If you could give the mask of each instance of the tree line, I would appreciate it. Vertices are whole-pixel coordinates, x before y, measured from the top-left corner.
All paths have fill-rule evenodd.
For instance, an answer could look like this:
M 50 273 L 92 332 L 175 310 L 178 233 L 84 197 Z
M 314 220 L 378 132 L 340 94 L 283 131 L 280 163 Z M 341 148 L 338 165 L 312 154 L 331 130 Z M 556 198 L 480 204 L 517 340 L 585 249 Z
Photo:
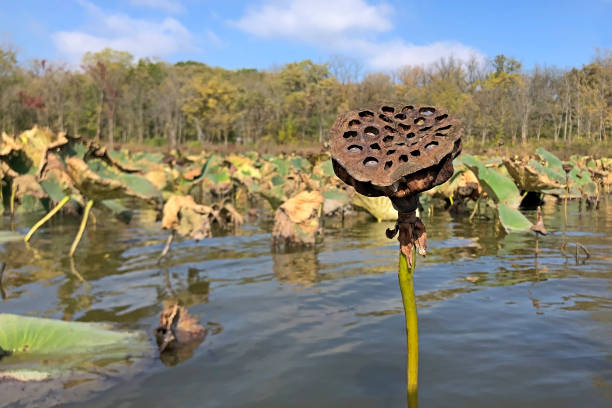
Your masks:
M 42 59 L 19 65 L 16 52 L 7 46 L 0 48 L 0 131 L 14 134 L 37 125 L 104 141 L 111 145 L 122 143 L 165 145 L 174 148 L 186 142 L 215 143 L 320 143 L 326 139 L 327 132 L 339 112 L 383 100 L 394 100 L 443 106 L 463 120 L 465 139 L 474 143 L 517 143 L 544 139 L 571 144 L 576 141 L 607 143 L 612 132 L 612 50 L 598 51 L 590 63 L 579 68 L 536 67 L 528 71 L 515 59 L 500 55 L 485 63 L 475 59 L 464 62 L 449 57 L 427 66 L 407 66 L 389 73 L 364 73 L 358 61 L 334 56 L 329 62 L 320 64 L 307 60 L 291 63 L 269 70 L 243 69 L 229 70 L 194 61 L 171 63 L 149 59 L 136 60 L 129 53 L 110 49 L 84 55 L 79 68 Z

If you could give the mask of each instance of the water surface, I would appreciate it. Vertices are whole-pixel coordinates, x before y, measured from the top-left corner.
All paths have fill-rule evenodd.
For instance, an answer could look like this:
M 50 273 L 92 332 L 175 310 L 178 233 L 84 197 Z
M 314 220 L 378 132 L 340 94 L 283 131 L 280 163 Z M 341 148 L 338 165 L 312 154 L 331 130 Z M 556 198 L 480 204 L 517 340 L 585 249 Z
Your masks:
M 385 239 L 384 230 L 392 224 L 347 217 L 343 228 L 339 221 L 326 220 L 324 240 L 313 250 L 275 253 L 270 249 L 270 220 L 248 223 L 233 236 L 228 234 L 198 242 L 187 240 L 178 241 L 161 267 L 155 263 L 166 237 L 149 213 L 142 213 L 127 226 L 99 215 L 96 226 L 89 226 L 73 263 L 66 256 L 79 222 L 66 216 L 38 232 L 28 249 L 21 241 L 0 245 L 0 259 L 7 263 L 0 311 L 70 320 L 115 322 L 122 328 L 153 331 L 164 301 L 178 299 L 210 329 L 206 340 L 184 361 L 157 359 L 127 381 L 116 380 L 108 390 L 90 395 L 87 407 L 201 406 L 206 407 L 405 407 L 405 335 L 400 294 L 397 281 L 397 241 Z M 455 218 L 443 210 L 421 216 L 428 228 L 429 256 L 418 259 L 415 284 L 419 306 L 420 344 L 420 402 L 423 407 L 612 407 L 612 205 L 603 202 L 599 210 L 579 210 L 576 202 L 569 205 L 566 226 L 562 206 L 548 204 L 542 209 L 550 235 L 539 239 L 540 253 L 535 255 L 536 238 L 531 234 L 503 234 L 492 220 Z M 14 228 L 24 233 L 36 217 L 18 219 Z M 585 245 L 593 256 L 575 258 L 575 242 Z M 5 217 L 2 230 L 11 225 Z M 565 241 L 565 256 L 560 248 Z

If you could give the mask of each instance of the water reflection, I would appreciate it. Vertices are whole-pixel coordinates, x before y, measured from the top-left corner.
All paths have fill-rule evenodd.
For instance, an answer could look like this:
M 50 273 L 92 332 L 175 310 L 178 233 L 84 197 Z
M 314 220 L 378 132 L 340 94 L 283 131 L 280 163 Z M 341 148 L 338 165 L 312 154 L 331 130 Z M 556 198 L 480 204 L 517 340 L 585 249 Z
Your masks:
M 204 273 L 196 268 L 188 268 L 186 277 L 182 278 L 179 274 L 175 273 L 171 275 L 170 271 L 167 267 L 163 269 L 163 284 L 158 298 L 166 303 L 175 303 L 185 307 L 206 303 L 209 301 L 210 281 Z
M 279 282 L 287 282 L 301 285 L 302 286 L 311 286 L 320 280 L 318 273 L 319 263 L 314 249 L 306 249 L 304 250 L 289 250 L 285 252 L 278 251 L 272 253 L 274 274 Z

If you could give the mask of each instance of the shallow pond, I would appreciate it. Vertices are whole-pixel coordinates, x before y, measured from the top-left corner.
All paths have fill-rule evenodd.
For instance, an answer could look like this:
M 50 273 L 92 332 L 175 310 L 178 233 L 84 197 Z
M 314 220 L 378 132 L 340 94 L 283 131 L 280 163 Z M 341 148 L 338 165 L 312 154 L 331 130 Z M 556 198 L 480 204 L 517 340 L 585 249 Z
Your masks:
M 72 264 L 67 255 L 79 221 L 65 216 L 37 233 L 28 249 L 22 242 L 0 243 L 0 260 L 7 263 L 0 311 L 70 320 L 116 322 L 120 327 L 153 331 L 164 300 L 178 299 L 210 329 L 206 340 L 193 352 L 177 359 L 155 360 L 127 379 L 116 379 L 106 391 L 89 394 L 88 407 L 208 406 L 212 407 L 405 407 L 405 333 L 397 274 L 397 241 L 386 239 L 384 231 L 392 223 L 375 223 L 362 218 L 326 222 L 324 240 L 312 251 L 273 253 L 270 247 L 271 221 L 253 221 L 234 234 L 199 241 L 177 241 L 162 266 L 155 265 L 166 237 L 149 213 L 142 213 L 127 226 L 99 215 L 95 226 L 89 226 Z M 429 256 L 418 259 L 415 284 L 419 306 L 420 343 L 420 402 L 423 407 L 611 407 L 612 399 L 612 204 L 602 202 L 599 210 L 578 210 L 577 202 L 568 205 L 566 226 L 562 205 L 547 204 L 542 208 L 549 235 L 539 239 L 539 255 L 535 257 L 536 238 L 531 234 L 502 234 L 491 220 L 455 218 L 443 210 L 421 216 L 428 228 Z M 25 233 L 36 218 L 18 218 L 15 230 Z M 575 259 L 575 242 L 585 245 L 592 255 L 588 260 L 582 252 Z M 9 229 L 10 221 L 5 218 L 1 229 Z M 535 212 L 526 213 L 534 221 Z M 565 254 L 559 248 L 566 242 Z

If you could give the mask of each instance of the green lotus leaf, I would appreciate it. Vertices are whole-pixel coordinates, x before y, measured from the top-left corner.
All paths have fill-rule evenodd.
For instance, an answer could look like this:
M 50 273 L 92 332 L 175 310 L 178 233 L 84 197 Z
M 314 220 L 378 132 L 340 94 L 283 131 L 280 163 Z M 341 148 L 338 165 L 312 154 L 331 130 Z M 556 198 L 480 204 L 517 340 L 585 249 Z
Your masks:
M 283 159 L 277 158 L 273 159 L 269 161 L 276 166 L 276 172 L 279 176 L 284 178 L 285 177 L 289 174 L 289 168 L 290 166 L 288 161 Z
M 271 183 L 275 186 L 280 186 L 284 184 L 285 180 L 285 179 L 283 176 L 279 175 L 275 175 L 270 179 Z
M 317 164 L 313 169 L 313 174 L 321 178 L 325 177 L 328 178 L 333 177 L 335 176 L 331 159 L 328 159 Z
M 213 182 L 213 183 L 217 184 L 225 182 L 229 182 L 231 179 L 228 169 L 222 166 L 218 165 L 210 165 L 212 166 L 207 166 L 205 171 L 203 171 L 203 178 L 207 178 Z
M 269 203 L 271 208 L 275 211 L 279 208 L 281 204 L 287 200 L 285 193 L 283 191 L 282 185 L 277 185 L 269 188 L 261 187 L 258 191 L 254 191 L 259 194 Z
M 153 185 L 149 180 L 142 176 L 134 174 L 121 172 L 109 166 L 101 160 L 97 159 L 91 160 L 86 163 L 77 158 L 73 157 L 67 160 L 67 169 L 70 176 L 80 191 L 88 198 L 98 201 L 112 199 L 132 197 L 149 202 L 157 202 L 161 200 L 161 193 Z
M 49 197 L 54 201 L 59 202 L 66 194 L 62 189 L 59 183 L 55 180 L 44 180 L 40 182 L 42 188 Z
M 556 156 L 542 147 L 540 147 L 535 152 L 537 156 L 538 156 L 547 163 L 547 167 L 560 170 L 562 169 L 562 161 Z
M 520 192 L 511 178 L 501 174 L 488 168 L 476 158 L 468 154 L 464 154 L 462 159 L 464 164 L 471 170 L 477 178 L 482 188 L 496 204 L 504 204 L 511 208 L 518 208 L 521 200 Z
M 511 208 L 504 204 L 500 204 L 498 207 L 498 212 L 500 221 L 506 232 L 518 232 L 529 231 L 532 225 L 532 223 L 519 211 L 517 209 Z
M 11 314 L 0 314 L 0 347 L 11 354 L 0 361 L 0 372 L 7 370 L 12 371 L 24 367 L 30 370 L 49 372 L 49 368 L 63 370 L 99 364 L 106 365 L 114 361 L 118 362 L 133 357 L 142 357 L 152 352 L 152 347 L 144 333 L 140 332 L 128 332 L 112 330 L 109 325 L 96 323 L 69 322 L 43 318 L 29 317 Z
M 305 172 L 310 172 L 312 168 L 312 166 L 310 162 L 304 158 L 299 156 L 295 157 L 293 157 L 290 161 L 291 166 L 298 171 Z

